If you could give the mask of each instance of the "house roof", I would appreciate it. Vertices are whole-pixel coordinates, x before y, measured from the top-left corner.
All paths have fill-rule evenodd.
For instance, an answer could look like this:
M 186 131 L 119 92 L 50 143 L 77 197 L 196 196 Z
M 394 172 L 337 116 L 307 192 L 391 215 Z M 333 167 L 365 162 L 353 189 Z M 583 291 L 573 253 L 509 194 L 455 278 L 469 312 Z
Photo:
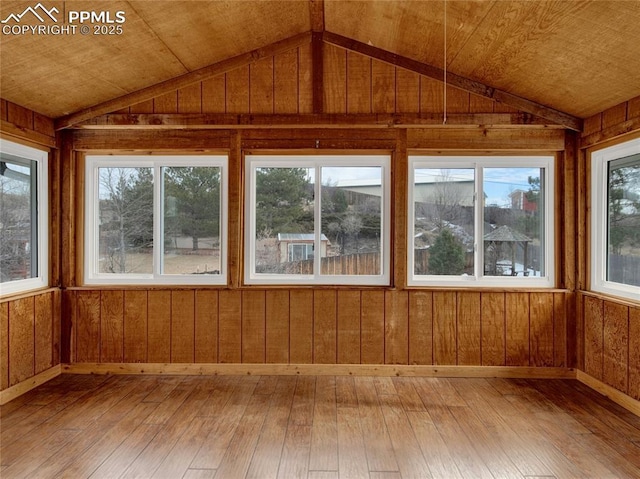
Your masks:
M 483 236 L 485 241 L 500 242 L 530 242 L 533 240 L 527 236 L 512 229 L 509 226 L 503 225 Z
M 186 76 L 197 81 L 199 75 L 214 74 L 245 60 L 249 63 L 259 58 L 262 50 L 273 45 L 287 46 L 287 40 L 310 34 L 326 43 L 372 55 L 389 62 L 401 60 L 399 66 L 439 77 L 445 68 L 452 83 L 525 111 L 550 109 L 582 119 L 640 95 L 640 1 L 454 0 L 351 0 L 125 1 L 2 1 L 0 8 L 3 32 L 0 37 L 0 97 L 53 118 L 64 117 L 139 91 Z M 83 24 L 69 16 L 83 10 L 95 15 Z M 76 26 L 73 34 L 63 30 L 55 34 L 56 28 Z

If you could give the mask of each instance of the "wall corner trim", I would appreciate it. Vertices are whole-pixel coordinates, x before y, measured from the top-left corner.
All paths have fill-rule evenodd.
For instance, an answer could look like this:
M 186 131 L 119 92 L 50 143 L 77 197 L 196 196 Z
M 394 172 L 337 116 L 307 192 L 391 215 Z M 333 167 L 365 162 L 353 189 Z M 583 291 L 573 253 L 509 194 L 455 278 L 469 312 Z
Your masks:
M 580 370 L 576 370 L 576 379 L 582 383 L 593 389 L 636 415 L 640 417 L 640 401 L 636 400 L 624 393 L 608 385 Z
M 0 405 L 4 405 L 14 399 L 53 379 L 61 374 L 62 368 L 60 364 L 58 364 L 32 377 L 4 390 L 0 391 Z

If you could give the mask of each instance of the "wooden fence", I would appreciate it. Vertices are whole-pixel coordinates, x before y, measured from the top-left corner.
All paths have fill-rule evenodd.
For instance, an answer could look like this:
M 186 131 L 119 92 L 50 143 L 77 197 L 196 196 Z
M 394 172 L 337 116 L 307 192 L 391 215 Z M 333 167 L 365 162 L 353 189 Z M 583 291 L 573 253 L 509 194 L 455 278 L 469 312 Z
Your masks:
M 373 253 L 364 253 L 334 256 L 321 258 L 321 274 L 326 275 L 376 275 L 380 274 L 380 253 L 375 252 Z M 277 273 L 282 274 L 313 274 L 313 259 L 300 261 L 282 263 L 278 265 Z M 268 272 L 274 272 L 271 264 Z

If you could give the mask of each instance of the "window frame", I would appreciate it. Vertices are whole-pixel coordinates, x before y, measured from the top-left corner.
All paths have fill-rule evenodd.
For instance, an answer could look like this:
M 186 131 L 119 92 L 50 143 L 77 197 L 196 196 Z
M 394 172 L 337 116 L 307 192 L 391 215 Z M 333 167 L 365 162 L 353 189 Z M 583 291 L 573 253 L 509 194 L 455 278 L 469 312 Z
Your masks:
M 245 170 L 245 179 L 244 264 L 244 285 L 322 285 L 389 286 L 391 279 L 391 236 L 390 232 L 391 214 L 391 172 L 392 156 L 391 152 L 342 153 L 330 153 L 312 154 L 285 152 L 249 153 L 244 154 Z M 316 181 L 314 188 L 314 251 L 321 251 L 321 218 L 322 211 L 321 190 L 322 184 L 321 171 L 322 167 L 381 167 L 381 210 L 380 275 L 324 275 L 320 274 L 321 254 L 314 255 L 314 273 L 310 275 L 299 275 L 264 273 L 255 273 L 256 211 L 255 205 L 256 169 L 270 167 L 279 168 L 317 168 Z
M 159 155 L 139 155 L 129 154 L 117 155 L 91 154 L 85 155 L 85 190 L 83 283 L 87 285 L 226 285 L 228 278 L 228 267 L 227 262 L 228 248 L 228 153 L 208 153 L 203 155 L 183 154 Z M 220 167 L 220 275 L 166 274 L 160 272 L 163 259 L 164 248 L 156 246 L 164 244 L 164 182 L 161 170 L 166 167 Z M 97 266 L 99 258 L 99 201 L 96 201 L 99 189 L 99 176 L 98 172 L 100 168 L 147 168 L 152 168 L 154 173 L 153 194 L 153 248 L 152 273 L 99 273 Z
M 4 139 L 0 139 L 0 151 L 7 154 L 29 162 L 35 162 L 36 177 L 35 181 L 36 185 L 35 191 L 30 191 L 32 202 L 35 195 L 35 204 L 32 204 L 32 213 L 35 208 L 36 220 L 35 218 L 37 245 L 35 255 L 37 275 L 30 278 L 10 281 L 6 283 L 0 283 L 0 296 L 26 292 L 33 290 L 49 287 L 49 198 L 48 168 L 49 152 Z M 32 262 L 34 258 L 34 253 L 32 248 Z
M 607 277 L 608 239 L 608 182 L 609 163 L 627 157 L 640 154 L 640 138 L 630 140 L 608 147 L 596 150 L 591 152 L 591 197 L 590 236 L 591 240 L 590 257 L 591 264 L 590 289 L 597 292 L 633 300 L 640 301 L 640 287 L 609 281 Z
M 407 284 L 412 287 L 421 286 L 432 287 L 445 286 L 450 287 L 497 288 L 554 288 L 556 275 L 555 258 L 555 172 L 556 158 L 553 154 L 525 155 L 512 154 L 501 156 L 467 155 L 455 155 L 451 156 L 414 153 L 408 155 L 408 215 L 407 256 L 408 260 L 407 275 Z M 490 276 L 484 274 L 484 202 L 479 202 L 478 198 L 484 198 L 484 168 L 541 168 L 545 171 L 543 200 L 544 204 L 544 224 L 543 228 L 544 246 L 544 266 L 545 276 Z M 415 224 L 414 189 L 415 181 L 415 170 L 420 168 L 460 169 L 465 168 L 474 169 L 474 252 L 474 275 L 463 276 L 459 275 L 415 275 L 415 257 L 414 246 Z

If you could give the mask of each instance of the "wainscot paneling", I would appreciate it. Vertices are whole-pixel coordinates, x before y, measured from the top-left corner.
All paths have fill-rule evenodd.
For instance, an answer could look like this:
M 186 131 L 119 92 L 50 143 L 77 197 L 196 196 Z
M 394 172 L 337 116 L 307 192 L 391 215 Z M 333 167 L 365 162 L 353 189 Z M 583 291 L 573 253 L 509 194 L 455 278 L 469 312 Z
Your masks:
M 549 292 L 502 292 L 330 289 L 256 289 L 94 290 L 76 289 L 65 293 L 66 308 L 74 320 L 72 327 L 72 356 L 77 363 L 139 363 L 356 364 L 569 367 L 567 356 L 567 305 L 573 298 L 571 293 L 556 290 Z M 611 371 L 618 371 L 620 354 L 611 354 Z

